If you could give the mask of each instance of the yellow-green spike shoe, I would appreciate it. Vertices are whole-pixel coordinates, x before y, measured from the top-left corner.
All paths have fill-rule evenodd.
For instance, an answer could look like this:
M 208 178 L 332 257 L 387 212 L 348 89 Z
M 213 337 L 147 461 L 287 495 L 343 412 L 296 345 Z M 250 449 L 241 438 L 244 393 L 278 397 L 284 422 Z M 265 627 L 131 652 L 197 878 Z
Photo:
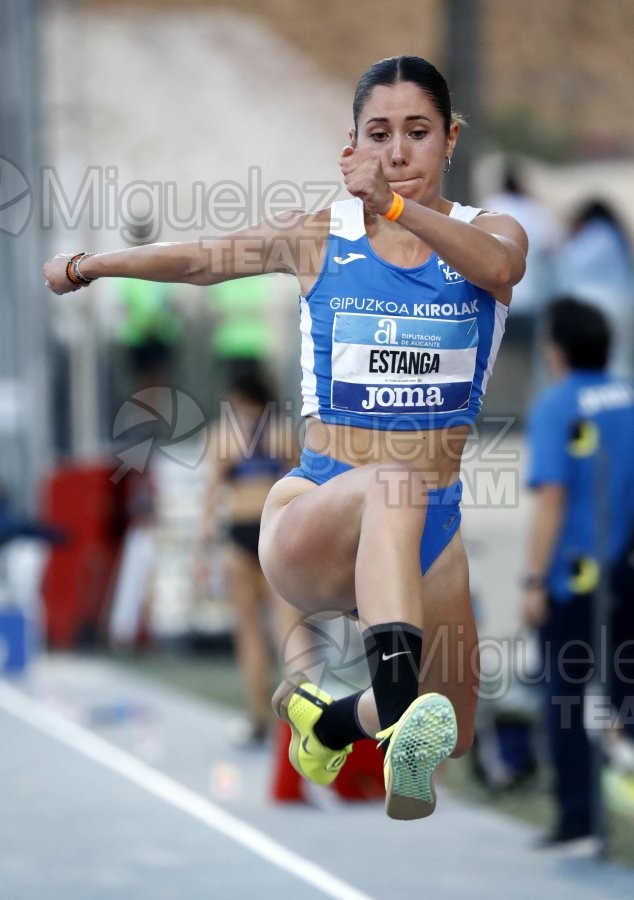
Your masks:
M 333 697 L 302 677 L 295 677 L 284 681 L 277 689 L 272 699 L 272 705 L 276 714 L 290 725 L 292 734 L 289 750 L 289 758 L 294 768 L 303 776 L 314 783 L 322 785 L 329 785 L 335 780 L 353 748 L 351 744 L 342 749 L 331 749 L 322 744 L 314 733 L 314 726 L 321 716 L 325 707 L 333 703 Z
M 429 816 L 435 810 L 436 796 L 432 782 L 432 774 L 439 764 L 449 757 L 455 747 L 457 739 L 457 724 L 453 706 L 446 696 L 435 693 L 427 693 L 414 700 L 396 723 L 375 735 L 382 741 L 389 741 L 384 763 L 384 774 L 386 793 L 385 809 L 388 816 L 395 819 L 414 819 Z

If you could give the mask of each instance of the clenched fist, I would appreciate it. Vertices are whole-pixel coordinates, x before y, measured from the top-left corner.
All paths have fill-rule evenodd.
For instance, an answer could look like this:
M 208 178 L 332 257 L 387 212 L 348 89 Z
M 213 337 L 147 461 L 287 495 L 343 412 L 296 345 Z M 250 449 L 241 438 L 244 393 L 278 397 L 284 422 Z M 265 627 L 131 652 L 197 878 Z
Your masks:
M 66 267 L 73 254 L 62 254 L 60 253 L 45 262 L 43 268 L 43 272 L 46 286 L 52 291 L 59 295 L 75 291 L 80 289 L 82 285 L 74 285 L 66 275 Z
M 393 193 L 385 177 L 378 153 L 370 147 L 359 148 L 353 148 L 347 145 L 342 152 L 339 163 L 347 189 L 352 195 L 361 199 L 369 213 L 376 215 L 383 215 L 391 208 Z

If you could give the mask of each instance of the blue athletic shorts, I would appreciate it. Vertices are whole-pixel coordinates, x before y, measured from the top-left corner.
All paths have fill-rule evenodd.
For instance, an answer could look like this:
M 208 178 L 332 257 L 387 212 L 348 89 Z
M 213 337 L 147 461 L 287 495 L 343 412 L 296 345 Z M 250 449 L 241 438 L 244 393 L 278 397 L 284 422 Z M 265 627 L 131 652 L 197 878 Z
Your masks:
M 462 495 L 462 482 L 458 481 L 448 487 L 429 491 L 426 519 L 421 541 L 420 552 L 421 570 L 424 575 L 452 539 L 460 525 L 461 517 L 460 503 Z M 302 477 L 320 485 L 353 468 L 346 463 L 308 449 L 302 450 L 300 466 L 293 469 L 286 476 Z

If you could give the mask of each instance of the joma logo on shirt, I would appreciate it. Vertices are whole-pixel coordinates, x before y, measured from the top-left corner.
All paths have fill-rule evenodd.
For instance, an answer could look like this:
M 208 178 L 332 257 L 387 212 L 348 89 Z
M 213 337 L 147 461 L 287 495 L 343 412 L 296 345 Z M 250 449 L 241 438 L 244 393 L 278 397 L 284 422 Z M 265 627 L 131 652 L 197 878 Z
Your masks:
M 421 386 L 413 387 L 379 387 L 365 386 L 369 396 L 360 404 L 364 409 L 369 410 L 379 408 L 414 408 L 434 406 L 439 407 L 445 404 L 439 386 L 425 387 Z

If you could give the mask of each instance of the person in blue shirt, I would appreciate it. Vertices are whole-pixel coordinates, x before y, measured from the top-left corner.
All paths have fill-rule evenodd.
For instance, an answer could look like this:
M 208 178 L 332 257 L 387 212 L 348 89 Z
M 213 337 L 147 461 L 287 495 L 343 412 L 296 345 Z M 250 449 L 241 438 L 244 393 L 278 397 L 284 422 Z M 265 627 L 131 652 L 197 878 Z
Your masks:
M 634 391 L 630 382 L 612 376 L 607 369 L 611 333 L 605 316 L 598 308 L 572 297 L 560 297 L 548 309 L 544 353 L 555 383 L 538 397 L 530 413 L 527 436 L 530 458 L 528 482 L 535 499 L 530 528 L 527 575 L 524 580 L 523 613 L 525 624 L 539 629 L 544 656 L 544 702 L 549 749 L 555 777 L 556 826 L 543 843 L 559 843 L 592 835 L 592 774 L 590 746 L 584 725 L 584 691 L 592 672 L 592 613 L 602 565 L 609 570 L 626 551 L 634 529 Z M 624 693 L 609 685 L 623 708 Z M 615 642 L 623 641 L 629 635 L 616 633 Z M 620 673 L 632 662 L 621 659 Z
M 612 329 L 611 368 L 616 374 L 631 378 L 634 374 L 634 261 L 630 236 L 616 209 L 611 203 L 600 197 L 590 197 L 571 215 L 570 232 L 555 254 L 554 280 L 555 295 L 574 295 L 578 299 L 598 305 L 607 317 Z
M 149 246 L 112 253 L 59 255 L 44 265 L 45 280 L 56 294 L 78 289 L 96 278 L 114 275 L 207 285 L 248 275 L 282 271 L 299 281 L 303 411 L 306 427 L 301 466 L 272 487 L 262 514 L 259 557 L 268 582 L 287 601 L 309 616 L 358 615 L 371 675 L 371 689 L 336 700 L 300 674 L 284 682 L 274 696 L 274 708 L 292 726 L 290 757 L 295 767 L 314 783 L 331 784 L 357 741 L 376 734 L 383 744 L 387 815 L 401 819 L 422 818 L 435 810 L 432 773 L 445 758 L 465 754 L 472 744 L 478 685 L 478 640 L 471 603 L 466 556 L 460 534 L 461 459 L 497 356 L 513 288 L 523 276 L 528 240 L 513 217 L 460 205 L 441 194 L 443 175 L 449 171 L 460 128 L 445 79 L 431 63 L 418 57 L 400 56 L 378 61 L 361 76 L 353 101 L 353 122 L 339 164 L 350 199 L 311 213 L 292 210 L 217 240 Z

